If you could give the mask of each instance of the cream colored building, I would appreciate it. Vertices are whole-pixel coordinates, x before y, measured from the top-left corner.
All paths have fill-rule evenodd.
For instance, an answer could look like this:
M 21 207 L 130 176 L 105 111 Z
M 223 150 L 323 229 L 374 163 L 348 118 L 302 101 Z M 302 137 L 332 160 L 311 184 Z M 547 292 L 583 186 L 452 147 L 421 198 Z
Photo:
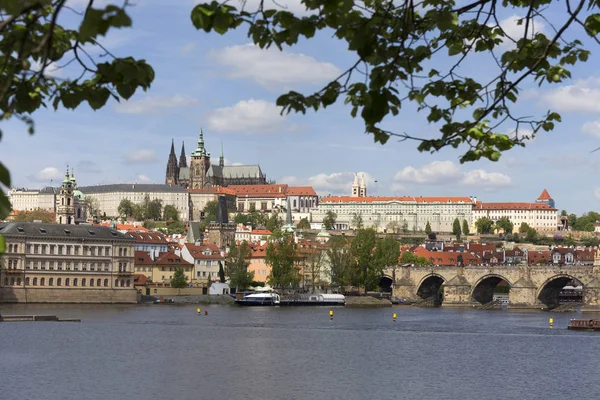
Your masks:
M 14 210 L 21 211 L 31 211 L 39 209 L 51 212 L 55 212 L 56 200 L 56 194 L 57 188 L 47 187 L 41 189 L 35 189 L 15 188 L 8 190 L 8 195 Z
M 119 217 L 118 208 L 122 200 L 127 199 L 134 203 L 139 204 L 143 202 L 147 195 L 151 201 L 157 199 L 162 200 L 162 205 L 172 205 L 178 210 L 181 220 L 188 220 L 189 210 L 189 198 L 187 190 L 181 186 L 158 184 L 113 184 L 109 185 L 101 185 L 82 187 L 78 188 L 86 197 L 96 199 L 100 214 L 105 213 L 109 217 Z
M 200 189 L 188 189 L 190 202 L 189 204 L 191 216 L 191 220 L 196 221 L 201 221 L 201 213 L 205 208 L 208 202 L 214 201 L 218 201 L 219 196 L 223 196 L 225 197 L 228 210 L 235 210 L 236 206 L 236 201 L 235 192 L 228 188 L 219 187 L 218 186 Z
M 133 285 L 134 251 L 135 240 L 110 228 L 90 225 L 69 225 L 38 223 L 9 222 L 0 224 L 0 232 L 6 240 L 6 252 L 2 257 L 2 264 L 0 280 L 0 301 L 9 302 L 54 302 L 69 303 L 136 302 L 136 294 Z
M 543 203 L 510 202 L 502 203 L 490 203 L 478 202 L 473 209 L 473 230 L 475 233 L 475 224 L 477 220 L 486 217 L 495 222 L 503 217 L 507 217 L 514 224 L 514 231 L 518 231 L 520 225 L 524 222 L 533 228 L 547 230 L 556 230 L 558 225 L 558 218 L 557 209 Z

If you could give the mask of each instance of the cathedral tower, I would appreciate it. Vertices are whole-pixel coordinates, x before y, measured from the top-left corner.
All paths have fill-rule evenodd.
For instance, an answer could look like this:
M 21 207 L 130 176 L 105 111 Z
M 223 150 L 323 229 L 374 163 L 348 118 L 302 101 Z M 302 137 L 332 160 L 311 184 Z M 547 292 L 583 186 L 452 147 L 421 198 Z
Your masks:
M 201 189 L 207 187 L 209 184 L 207 177 L 207 173 L 210 167 L 210 153 L 206 152 L 204 145 L 203 132 L 201 127 L 198 143 L 198 146 L 191 156 L 190 165 L 190 183 L 189 188 L 194 189 Z
M 166 172 L 165 184 L 170 185 L 174 185 L 178 184 L 179 170 L 175 153 L 174 146 L 174 141 L 172 140 L 171 150 L 169 155 Z
M 364 174 L 362 174 L 360 186 L 359 191 L 359 197 L 367 197 L 367 189 Z
M 75 224 L 75 204 L 74 193 L 75 189 L 74 180 L 69 176 L 68 167 L 60 189 L 59 195 L 56 200 L 56 222 L 60 224 Z
M 219 165 L 222 169 L 224 166 L 224 159 L 223 144 L 221 140 L 221 154 L 219 160 Z
M 179 169 L 188 167 L 185 152 L 185 146 L 183 141 L 182 143 L 181 153 L 180 156 L 179 163 L 178 165 Z

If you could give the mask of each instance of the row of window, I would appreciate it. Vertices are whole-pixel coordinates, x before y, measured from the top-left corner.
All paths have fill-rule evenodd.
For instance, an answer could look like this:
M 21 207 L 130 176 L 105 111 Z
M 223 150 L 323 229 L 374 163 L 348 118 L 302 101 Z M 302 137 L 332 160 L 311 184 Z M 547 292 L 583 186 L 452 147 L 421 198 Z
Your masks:
M 55 282 L 54 278 L 48 278 L 48 280 L 43 277 L 39 279 L 37 277 L 31 278 L 26 276 L 25 281 L 25 286 L 46 286 L 54 286 Z M 89 279 L 89 286 L 87 278 L 81 278 L 81 286 L 83 287 L 87 286 L 92 287 L 109 287 L 109 280 L 107 279 L 102 280 L 101 278 L 95 279 Z M 21 277 L 13 278 L 15 277 L 10 278 L 6 277 L 4 281 L 4 286 L 21 286 L 22 282 Z M 114 287 L 131 287 L 131 280 L 116 279 L 114 283 Z M 64 278 L 64 286 L 78 286 L 79 282 L 78 278 Z M 56 278 L 56 286 L 63 286 L 63 278 Z
M 75 271 L 87 271 L 89 267 L 89 271 L 103 271 L 107 272 L 111 270 L 111 263 L 107 262 L 102 263 L 100 262 L 89 262 L 91 263 L 84 262 L 42 261 L 34 261 L 28 260 L 26 263 L 26 269 L 29 270 L 64 270 L 70 271 L 72 269 Z M 130 263 L 125 262 L 119 262 L 119 272 L 126 272 Z M 15 261 L 15 268 L 16 266 L 16 259 Z
M 111 256 L 111 246 L 89 246 L 67 245 L 28 244 L 26 245 L 26 253 L 31 254 L 70 255 L 95 256 Z M 19 252 L 20 248 L 19 244 L 9 244 L 7 250 L 8 253 Z M 118 253 L 119 257 L 127 257 L 127 248 L 119 248 Z
M 151 272 L 153 269 L 153 267 L 136 267 L 135 270 L 137 272 Z M 168 270 L 172 272 L 176 270 L 176 268 L 174 267 L 169 267 L 169 269 Z M 185 267 L 185 272 L 189 272 L 190 270 L 190 268 L 189 267 Z M 166 267 L 161 267 L 161 271 L 166 271 Z

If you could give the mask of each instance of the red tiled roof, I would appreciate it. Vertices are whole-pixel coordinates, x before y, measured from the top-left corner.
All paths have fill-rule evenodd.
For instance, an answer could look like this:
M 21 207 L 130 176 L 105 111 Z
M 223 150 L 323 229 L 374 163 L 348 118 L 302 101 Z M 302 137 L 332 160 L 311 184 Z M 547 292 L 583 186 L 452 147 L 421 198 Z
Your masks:
M 251 232 L 251 234 L 260 235 L 271 235 L 272 233 L 271 231 L 267 230 L 256 229 Z
M 308 186 L 299 186 L 295 187 L 288 187 L 285 194 L 288 196 L 314 196 L 316 197 L 317 195 L 315 191 L 312 187 Z
M 155 263 L 150 257 L 148 253 L 144 251 L 135 251 L 135 255 L 134 264 L 137 265 L 154 265 Z
M 537 200 L 552 200 L 552 199 L 547 190 L 545 188 L 540 195 Z
M 285 197 L 285 193 L 288 187 L 288 184 L 271 184 L 267 185 L 232 185 L 227 187 L 234 192 L 236 196 L 241 198 L 246 197 L 252 198 L 259 197 Z
M 186 261 L 181 257 L 172 252 L 162 252 L 159 256 L 155 261 L 155 265 L 172 265 L 191 266 L 192 264 Z
M 557 209 L 553 208 L 546 204 L 542 203 L 513 202 L 507 202 L 489 203 L 477 202 L 473 210 L 536 210 L 557 211 Z
M 150 279 L 146 276 L 142 274 L 134 274 L 134 286 L 143 286 L 151 282 L 151 279 Z
M 230 187 L 227 188 L 217 186 L 213 187 L 200 189 L 188 189 L 188 193 L 197 194 L 219 194 L 236 195 L 235 191 L 231 189 L 230 188 Z
M 541 263 L 539 262 L 545 263 L 549 261 L 551 257 L 551 252 L 546 250 L 547 251 L 539 251 L 531 250 L 529 251 L 528 252 L 528 261 L 530 264 Z
M 146 232 L 150 231 L 148 229 L 143 227 L 144 226 L 138 226 L 130 224 L 116 224 L 116 229 L 120 231 L 137 232 Z M 102 223 L 98 225 L 101 226 L 109 227 L 111 223 L 106 222 L 108 223 Z
M 223 259 L 217 246 L 213 244 L 205 244 L 198 246 L 190 243 L 186 243 L 185 246 L 191 255 L 195 259 Z M 208 248 L 210 250 L 210 254 L 204 254 Z
M 375 196 L 363 197 L 341 196 L 330 196 L 322 199 L 320 203 L 362 203 L 385 202 L 390 202 L 394 201 L 401 202 L 406 202 L 429 203 L 435 204 L 464 203 L 471 204 L 473 203 L 471 199 L 467 197 L 414 197 L 410 196 L 392 197 Z
M 458 262 L 458 255 L 462 256 L 463 264 L 466 265 L 481 265 L 482 261 L 479 256 L 466 252 L 457 252 L 435 251 L 429 251 L 423 247 L 419 247 L 412 252 L 416 255 L 427 258 L 433 265 L 448 266 L 456 266 Z

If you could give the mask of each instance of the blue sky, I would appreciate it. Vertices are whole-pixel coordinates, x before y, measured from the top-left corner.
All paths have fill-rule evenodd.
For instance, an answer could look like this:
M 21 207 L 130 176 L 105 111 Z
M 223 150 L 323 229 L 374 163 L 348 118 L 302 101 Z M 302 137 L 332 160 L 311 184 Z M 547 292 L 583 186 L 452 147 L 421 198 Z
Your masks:
M 42 110 L 34 115 L 37 126 L 36 135 L 28 136 L 25 126 L 16 121 L 4 122 L 0 158 L 11 169 L 14 187 L 41 187 L 61 178 L 67 164 L 74 166 L 79 185 L 127 182 L 163 183 L 171 139 L 175 140 L 177 157 L 184 140 L 188 155 L 195 148 L 199 129 L 203 127 L 207 147 L 216 162 L 223 144 L 227 163 L 260 164 L 267 177 L 281 183 L 312 185 L 320 195 L 349 193 L 354 172 L 365 173 L 370 194 L 381 195 L 444 196 L 454 195 L 475 196 L 485 201 L 534 201 L 545 187 L 554 198 L 558 208 L 578 213 L 599 208 L 600 186 L 596 176 L 600 162 L 600 153 L 589 152 L 600 145 L 600 75 L 594 66 L 599 65 L 598 46 L 590 45 L 592 55 L 586 64 L 573 68 L 573 80 L 552 86 L 523 85 L 523 95 L 518 104 L 524 115 L 541 115 L 550 108 L 561 113 L 563 120 L 551 133 L 542 133 L 525 148 L 509 151 L 496 163 L 485 161 L 459 165 L 460 150 L 446 149 L 436 154 L 418 153 L 416 142 L 398 142 L 392 139 L 384 146 L 373 143 L 372 137 L 364 134 L 361 120 L 351 118 L 348 108 L 340 104 L 319 112 L 281 117 L 274 103 L 279 94 L 291 89 L 309 93 L 319 88 L 355 62 L 343 43 L 323 34 L 311 41 L 304 41 L 282 53 L 277 50 L 262 51 L 251 45 L 243 30 L 222 36 L 196 31 L 188 18 L 195 1 L 179 0 L 169 7 L 159 0 L 140 0 L 129 11 L 134 23 L 133 29 L 114 31 L 102 42 L 116 55 L 144 58 L 155 68 L 156 78 L 149 92 L 137 92 L 129 102 L 111 102 L 101 110 L 93 112 L 86 104 L 74 111 Z M 385 126 L 394 131 L 425 136 L 435 135 L 435 127 L 427 125 L 424 115 L 417 115 L 413 106 L 406 104 L 399 116 L 386 120 Z M 489 62 L 482 58 L 464 67 L 462 72 L 483 78 Z M 514 20 L 520 10 L 510 10 L 502 17 L 508 32 L 520 31 Z M 549 12 L 559 23 L 566 15 L 556 7 Z M 53 72 L 59 77 L 68 77 L 71 71 L 64 69 Z M 288 0 L 290 10 L 299 10 L 298 0 Z M 551 33 L 550 27 L 540 22 L 536 30 Z M 580 30 L 574 29 L 570 35 L 583 38 Z M 84 2 L 72 0 L 74 8 Z

